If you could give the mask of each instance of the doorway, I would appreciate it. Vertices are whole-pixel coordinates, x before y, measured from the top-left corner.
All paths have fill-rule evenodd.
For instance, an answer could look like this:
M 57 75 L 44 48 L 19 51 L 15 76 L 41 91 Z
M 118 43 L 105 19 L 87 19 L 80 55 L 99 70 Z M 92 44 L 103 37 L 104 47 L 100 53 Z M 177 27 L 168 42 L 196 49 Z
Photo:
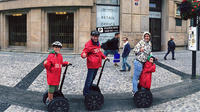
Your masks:
M 152 50 L 155 51 L 160 51 L 161 49 L 161 19 L 150 18 L 150 29 L 149 27 L 151 35 L 152 46 Z
M 12 46 L 26 46 L 27 38 L 27 19 L 26 14 L 12 14 L 14 15 L 9 15 L 8 18 L 8 25 L 9 29 L 8 27 L 9 33 L 9 45 Z
M 68 49 L 73 49 L 74 47 L 74 14 L 72 13 L 62 12 L 64 13 L 50 13 L 48 14 L 49 24 L 49 47 L 51 47 L 51 44 L 55 41 L 59 41 L 63 44 L 63 48 Z

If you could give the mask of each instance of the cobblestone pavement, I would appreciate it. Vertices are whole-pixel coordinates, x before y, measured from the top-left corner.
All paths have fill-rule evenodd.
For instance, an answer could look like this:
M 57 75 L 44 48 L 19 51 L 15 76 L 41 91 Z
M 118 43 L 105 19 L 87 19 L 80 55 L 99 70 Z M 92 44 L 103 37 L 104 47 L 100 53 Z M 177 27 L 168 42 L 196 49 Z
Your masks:
M 156 71 L 153 75 L 152 80 L 152 91 L 154 98 L 153 106 L 149 108 L 145 109 L 138 109 L 134 106 L 131 94 L 132 86 L 132 80 L 133 68 L 132 62 L 134 57 L 132 54 L 128 59 L 128 61 L 132 66 L 131 72 L 122 73 L 118 71 L 122 68 L 120 67 L 114 67 L 112 62 L 108 62 L 105 67 L 100 85 L 101 90 L 105 97 L 105 103 L 103 107 L 100 111 L 104 112 L 113 111 L 126 111 L 128 112 L 141 111 L 197 111 L 200 109 L 198 98 L 200 98 L 200 87 L 197 85 L 200 84 L 199 80 L 190 80 L 191 68 L 191 55 L 192 55 L 190 51 L 176 51 L 176 60 L 171 60 L 168 55 L 168 60 L 163 60 L 164 52 L 157 52 L 153 53 L 158 59 L 160 64 L 157 65 Z M 46 107 L 41 103 L 42 94 L 46 91 L 47 87 L 46 78 L 46 69 L 36 75 L 35 74 L 36 79 L 32 82 L 25 82 L 27 83 L 31 83 L 30 87 L 28 84 L 28 89 L 19 89 L 16 85 L 20 83 L 22 79 L 30 73 L 33 73 L 41 62 L 46 58 L 48 54 L 21 53 L 5 52 L 0 52 L 0 66 L 1 64 L 0 73 L 0 111 L 11 112 L 46 112 Z M 70 102 L 70 111 L 86 111 L 84 107 L 83 101 L 82 90 L 83 88 L 87 70 L 86 65 L 86 60 L 81 59 L 79 55 L 64 55 L 64 60 L 71 62 L 75 66 L 68 69 L 63 88 L 63 92 Z M 200 75 L 200 67 L 198 64 L 197 69 L 197 74 Z M 169 67 L 174 68 L 172 71 L 168 70 Z M 3 110 L 4 104 L 8 105 Z M 168 68 L 162 66 L 162 64 L 166 65 Z M 183 75 L 189 76 L 184 78 L 183 79 Z M 200 54 L 198 51 L 197 58 Z M 199 57 L 196 62 L 200 61 Z M 183 71 L 184 75 L 180 73 Z M 97 75 L 96 79 L 99 77 Z

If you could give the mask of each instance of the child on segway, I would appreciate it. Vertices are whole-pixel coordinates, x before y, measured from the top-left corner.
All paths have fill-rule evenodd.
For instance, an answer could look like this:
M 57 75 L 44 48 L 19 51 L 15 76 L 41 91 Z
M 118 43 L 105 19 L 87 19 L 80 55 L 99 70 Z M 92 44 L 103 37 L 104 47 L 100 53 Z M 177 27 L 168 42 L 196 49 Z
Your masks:
M 154 63 L 154 61 L 157 59 L 151 55 L 149 57 L 148 55 L 147 61 L 144 65 L 140 78 L 139 83 L 139 87 L 141 87 L 141 89 L 145 89 L 150 90 L 151 85 L 152 73 L 153 72 L 155 72 L 156 66 Z
M 153 96 L 150 90 L 151 84 L 151 83 L 152 72 L 155 72 L 156 67 L 154 63 L 153 62 L 157 59 L 151 55 L 147 57 L 147 61 L 145 63 L 143 67 L 142 73 L 141 73 L 139 82 L 138 86 L 138 90 L 140 90 L 136 92 L 134 96 L 134 102 L 136 106 L 136 107 L 141 108 L 146 108 L 150 107 L 153 101 Z
M 47 82 L 49 87 L 48 90 L 48 100 L 49 102 L 53 100 L 53 96 L 54 92 L 58 90 L 59 82 L 60 84 L 61 71 L 62 69 L 61 68 L 71 63 L 68 62 L 66 61 L 63 62 L 63 58 L 61 52 L 60 54 L 61 47 L 62 49 L 62 45 L 59 41 L 55 41 L 52 45 L 53 46 L 53 50 L 50 53 L 47 58 L 44 62 L 44 67 L 46 68 L 47 76 Z

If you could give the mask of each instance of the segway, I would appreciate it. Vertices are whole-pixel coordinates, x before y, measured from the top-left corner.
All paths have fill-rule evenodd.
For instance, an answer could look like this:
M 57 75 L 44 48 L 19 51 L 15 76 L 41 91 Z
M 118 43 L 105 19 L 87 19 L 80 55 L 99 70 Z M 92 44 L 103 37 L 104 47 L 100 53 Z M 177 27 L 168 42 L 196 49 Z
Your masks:
M 94 84 L 92 84 L 91 88 L 90 86 L 90 91 L 88 95 L 85 96 L 85 101 L 84 99 L 85 106 L 88 110 L 93 111 L 93 110 L 97 110 L 101 109 L 102 105 L 103 107 L 104 102 L 104 98 L 103 94 L 102 94 L 100 89 L 99 86 L 100 81 L 103 71 L 106 61 L 111 61 L 108 59 L 106 59 L 103 64 L 102 69 L 101 69 L 98 81 L 96 85 Z
M 134 105 L 135 104 L 137 108 L 146 108 L 150 107 L 153 101 L 153 96 L 150 90 L 151 89 L 145 89 L 143 91 L 139 85 L 138 83 L 138 90 L 134 95 L 134 99 L 133 97 L 134 101 Z
M 46 106 L 47 104 L 48 111 L 49 112 L 68 112 L 69 108 L 69 106 L 68 99 L 64 97 L 63 93 L 62 92 L 62 88 L 64 81 L 68 66 L 70 66 L 73 64 L 68 64 L 70 65 L 67 65 L 63 74 L 62 80 L 61 83 L 59 90 L 54 92 L 53 96 L 53 100 L 48 103 L 47 102 L 48 95 L 48 91 L 46 91 L 43 95 L 43 102 Z

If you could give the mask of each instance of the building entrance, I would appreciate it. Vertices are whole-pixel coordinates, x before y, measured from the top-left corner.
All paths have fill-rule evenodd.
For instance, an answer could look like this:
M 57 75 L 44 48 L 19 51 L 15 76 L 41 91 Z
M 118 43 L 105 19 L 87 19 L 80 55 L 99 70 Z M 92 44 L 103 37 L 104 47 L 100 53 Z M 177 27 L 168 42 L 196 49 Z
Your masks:
M 50 13 L 48 14 L 49 24 L 49 48 L 54 41 L 59 41 L 63 44 L 63 48 L 69 49 L 73 49 L 74 47 L 74 15 L 73 13 L 61 12 L 58 12 L 54 13 Z
M 150 1 L 149 6 L 149 30 L 151 34 L 152 48 L 153 51 L 160 51 L 161 49 L 161 14 L 162 16 L 161 11 L 161 0 L 150 0 L 149 3 Z
M 160 51 L 161 49 L 161 19 L 150 19 L 150 30 L 151 36 L 152 40 L 151 38 L 152 44 L 152 50 L 155 51 Z
M 26 46 L 27 38 L 27 19 L 26 14 L 12 14 L 14 15 L 9 15 L 8 18 L 8 25 L 9 29 L 8 27 L 9 33 L 9 45 L 12 46 Z

